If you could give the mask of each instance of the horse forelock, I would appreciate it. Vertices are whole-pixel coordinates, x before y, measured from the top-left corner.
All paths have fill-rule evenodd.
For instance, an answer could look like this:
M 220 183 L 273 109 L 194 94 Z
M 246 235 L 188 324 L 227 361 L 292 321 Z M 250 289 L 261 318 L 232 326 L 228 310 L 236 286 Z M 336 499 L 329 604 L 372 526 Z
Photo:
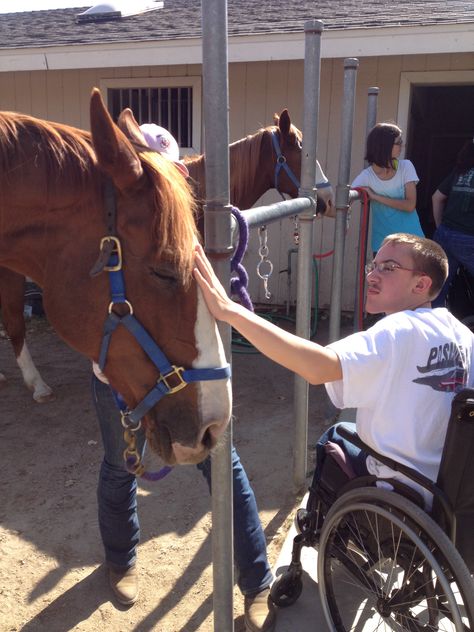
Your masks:
M 45 121 L 26 115 L 10 112 L 0 112 L 0 172 L 2 176 L 12 175 L 21 166 L 18 170 L 24 180 L 28 178 L 27 170 L 29 166 L 36 170 L 43 168 L 45 180 L 50 188 L 60 183 L 62 179 L 70 184 L 74 182 L 81 184 L 93 173 L 93 167 L 96 162 L 95 155 L 91 145 L 90 136 L 87 132 L 68 126 Z
M 192 270 L 194 263 L 194 248 L 197 241 L 197 231 L 195 219 L 195 204 L 192 192 L 185 179 L 172 162 L 155 152 L 140 152 L 140 157 L 145 170 L 152 183 L 153 188 L 154 212 L 152 229 L 154 241 L 156 245 L 156 259 L 163 258 L 173 263 L 184 284 L 188 284 L 191 279 Z

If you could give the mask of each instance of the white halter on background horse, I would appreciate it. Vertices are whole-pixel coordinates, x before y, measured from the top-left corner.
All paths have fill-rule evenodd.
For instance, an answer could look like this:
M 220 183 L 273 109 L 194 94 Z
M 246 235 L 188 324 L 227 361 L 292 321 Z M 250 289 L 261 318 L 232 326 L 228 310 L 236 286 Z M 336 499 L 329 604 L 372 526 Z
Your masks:
M 266 191 L 274 188 L 281 193 L 293 197 L 297 197 L 299 184 L 298 180 L 301 169 L 302 133 L 291 121 L 288 111 L 284 109 L 279 116 L 275 115 L 273 125 L 260 129 L 255 133 L 235 142 L 230 145 L 230 202 L 241 209 L 251 208 Z M 5 328 L 12 343 L 17 361 L 22 372 L 25 383 L 33 393 L 33 398 L 39 402 L 49 401 L 54 397 L 50 388 L 42 379 L 31 358 L 25 339 L 25 326 L 23 314 L 24 292 L 24 278 L 14 272 L 0 268 L 0 303 Z M 317 208 L 320 213 L 331 213 L 334 206 L 334 194 L 331 186 L 317 161 L 316 168 Z M 197 200 L 205 200 L 205 156 L 188 156 L 184 159 L 194 185 Z M 146 142 L 130 109 L 126 109 L 119 118 L 118 125 L 132 142 L 142 146 Z M 5 379 L 0 372 L 0 386 L 5 383 Z

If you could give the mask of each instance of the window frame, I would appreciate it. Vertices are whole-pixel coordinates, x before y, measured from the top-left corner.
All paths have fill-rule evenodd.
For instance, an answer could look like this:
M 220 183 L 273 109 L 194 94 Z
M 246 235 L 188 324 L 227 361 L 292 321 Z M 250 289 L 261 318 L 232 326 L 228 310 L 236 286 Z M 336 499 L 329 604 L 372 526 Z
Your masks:
M 191 87 L 193 96 L 192 101 L 193 146 L 187 147 L 180 147 L 180 155 L 201 153 L 201 113 L 202 91 L 202 82 L 200 76 L 171 76 L 167 77 L 120 78 L 108 79 L 102 79 L 100 82 L 100 87 L 102 94 L 107 94 L 107 106 L 109 109 L 108 96 L 108 89 L 152 88 L 164 88 Z

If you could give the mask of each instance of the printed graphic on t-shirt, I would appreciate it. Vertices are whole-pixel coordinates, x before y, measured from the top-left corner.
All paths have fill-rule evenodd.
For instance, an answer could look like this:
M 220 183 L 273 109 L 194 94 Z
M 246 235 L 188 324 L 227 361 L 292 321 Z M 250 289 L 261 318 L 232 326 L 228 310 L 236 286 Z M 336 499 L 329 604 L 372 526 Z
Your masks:
M 448 392 L 458 392 L 467 385 L 466 355 L 465 350 L 454 342 L 446 342 L 445 344 L 432 347 L 429 353 L 426 365 L 417 367 L 418 372 L 426 375 L 413 380 L 415 383 L 429 386 L 437 391 Z

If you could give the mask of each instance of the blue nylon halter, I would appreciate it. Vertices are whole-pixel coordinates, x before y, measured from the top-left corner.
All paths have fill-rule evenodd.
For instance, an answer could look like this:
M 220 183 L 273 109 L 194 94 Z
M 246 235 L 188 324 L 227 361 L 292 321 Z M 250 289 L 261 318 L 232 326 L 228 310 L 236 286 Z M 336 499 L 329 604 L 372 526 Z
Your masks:
M 121 324 L 133 335 L 160 373 L 160 377 L 154 387 L 148 392 L 140 403 L 132 410 L 126 409 L 123 413 L 129 421 L 136 425 L 164 396 L 177 392 L 192 382 L 228 379 L 231 374 L 230 365 L 217 368 L 186 369 L 172 365 L 165 355 L 145 329 L 133 315 L 132 307 L 125 295 L 125 285 L 122 271 L 120 247 L 111 253 L 107 267 L 109 275 L 111 294 L 111 301 L 108 317 L 105 322 L 99 358 L 99 366 L 102 372 L 105 366 L 111 337 L 116 328 Z M 131 311 L 124 316 L 117 315 L 112 310 L 113 304 L 126 304 Z M 114 240 L 118 244 L 118 240 L 114 236 Z
M 289 166 L 285 157 L 282 153 L 278 137 L 278 133 L 275 131 L 271 132 L 273 146 L 277 157 L 274 176 L 274 187 L 282 196 L 282 194 L 278 187 L 278 181 L 281 170 L 282 168 L 298 190 L 300 187 L 300 182 Z M 315 184 L 315 188 L 326 188 L 331 186 L 330 181 L 320 182 Z

